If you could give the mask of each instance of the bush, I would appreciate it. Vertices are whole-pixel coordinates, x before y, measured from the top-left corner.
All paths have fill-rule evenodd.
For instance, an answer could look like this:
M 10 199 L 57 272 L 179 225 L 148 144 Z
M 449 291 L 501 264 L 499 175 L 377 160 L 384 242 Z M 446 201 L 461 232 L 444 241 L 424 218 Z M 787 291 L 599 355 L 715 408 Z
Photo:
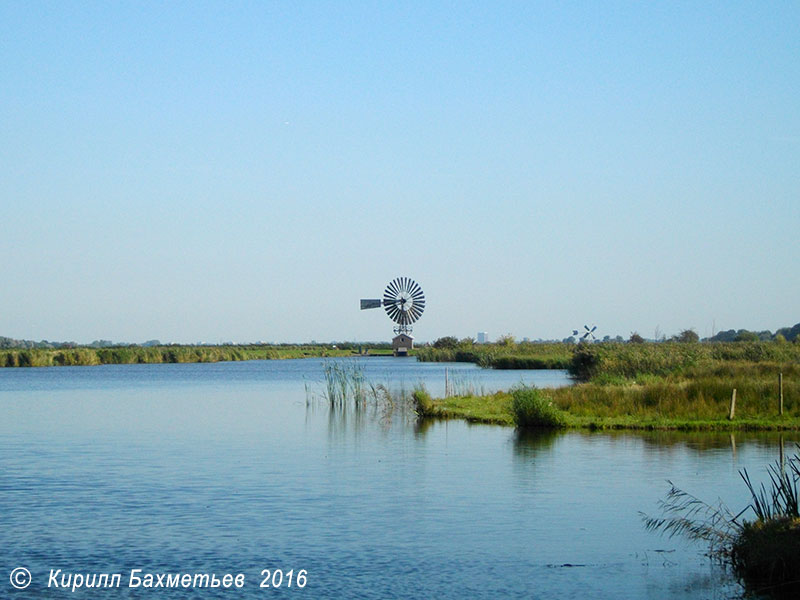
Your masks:
M 561 428 L 566 426 L 566 415 L 551 402 L 540 390 L 530 387 L 522 387 L 511 390 L 512 400 L 512 412 L 516 426 L 524 429 L 533 428 Z

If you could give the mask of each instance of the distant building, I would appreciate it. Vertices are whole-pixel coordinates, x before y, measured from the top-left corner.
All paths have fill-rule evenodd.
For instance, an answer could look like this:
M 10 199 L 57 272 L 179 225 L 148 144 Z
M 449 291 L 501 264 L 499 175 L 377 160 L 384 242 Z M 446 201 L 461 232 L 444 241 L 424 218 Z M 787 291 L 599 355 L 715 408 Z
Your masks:
M 393 352 L 395 356 L 408 356 L 408 352 L 413 348 L 413 337 L 406 334 L 398 334 L 392 341 Z
M 487 332 L 478 332 L 477 335 L 477 342 L 482 344 L 487 343 L 489 341 Z

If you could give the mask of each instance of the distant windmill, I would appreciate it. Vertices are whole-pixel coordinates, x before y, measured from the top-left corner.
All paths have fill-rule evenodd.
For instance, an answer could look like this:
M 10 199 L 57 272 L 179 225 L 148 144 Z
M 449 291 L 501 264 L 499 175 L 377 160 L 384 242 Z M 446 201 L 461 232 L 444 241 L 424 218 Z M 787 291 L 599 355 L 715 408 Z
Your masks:
M 406 356 L 409 349 L 413 349 L 412 324 L 418 320 L 425 308 L 425 299 L 422 289 L 419 284 L 407 277 L 400 277 L 390 281 L 385 290 L 383 299 L 361 299 L 360 306 L 361 310 L 383 307 L 391 320 L 395 322 L 394 331 L 396 335 L 392 342 L 395 356 Z
M 584 341 L 589 339 L 594 340 L 596 339 L 594 332 L 597 328 L 596 324 L 590 329 L 588 325 L 584 325 L 585 332 L 581 335 L 580 340 Z M 579 335 L 580 331 L 578 330 L 573 330 L 573 336 Z

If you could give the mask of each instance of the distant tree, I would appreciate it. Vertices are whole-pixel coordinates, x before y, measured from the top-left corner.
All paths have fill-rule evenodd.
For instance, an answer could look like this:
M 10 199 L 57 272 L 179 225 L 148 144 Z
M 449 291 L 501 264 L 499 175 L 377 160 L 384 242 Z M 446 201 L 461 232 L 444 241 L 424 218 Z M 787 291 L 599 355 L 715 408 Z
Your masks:
M 630 343 L 635 343 L 640 344 L 645 342 L 644 338 L 637 332 L 632 332 L 630 337 L 628 341 Z
M 693 343 L 699 341 L 699 337 L 697 333 L 692 329 L 685 329 L 675 336 L 671 337 L 672 341 L 680 342 L 685 343 Z
M 790 328 L 788 327 L 781 328 L 776 331 L 776 335 L 781 334 L 785 337 L 787 341 L 795 341 L 800 335 L 800 323 L 799 323 Z
M 565 343 L 569 344 L 573 344 L 576 342 L 576 338 L 574 336 L 570 336 L 568 337 L 563 339 L 562 341 Z
M 784 335 L 780 333 L 779 333 L 774 336 L 773 341 L 777 343 L 782 344 L 786 343 L 787 341 Z
M 453 349 L 457 347 L 458 343 L 458 339 L 454 336 L 445 336 L 441 337 L 434 341 L 433 347 L 439 349 Z
M 459 340 L 458 345 L 461 347 L 472 347 L 476 342 L 475 338 L 470 337 L 466 337 Z
M 740 330 L 737 334 L 733 341 L 738 342 L 748 342 L 759 341 L 759 337 L 757 333 L 751 331 L 745 330 Z
M 509 333 L 510 334 L 503 335 L 499 337 L 496 343 L 499 346 L 513 346 L 515 342 L 515 339 L 513 335 Z

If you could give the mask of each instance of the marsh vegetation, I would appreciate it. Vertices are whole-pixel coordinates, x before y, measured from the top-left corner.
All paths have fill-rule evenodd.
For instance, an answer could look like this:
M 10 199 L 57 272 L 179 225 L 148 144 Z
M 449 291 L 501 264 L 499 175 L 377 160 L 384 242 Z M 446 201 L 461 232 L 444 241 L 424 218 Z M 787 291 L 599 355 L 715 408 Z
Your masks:
M 106 364 L 206 363 L 211 362 L 252 360 L 270 360 L 313 357 L 350 356 L 354 351 L 349 347 L 333 347 L 329 345 L 261 344 L 243 345 L 180 345 L 146 346 L 130 345 L 95 348 L 91 347 L 59 348 L 21 348 L 0 350 L 0 367 L 88 366 Z
M 558 425 L 592 428 L 696 429 L 800 429 L 800 344 L 781 342 L 694 343 L 668 342 L 644 344 L 627 343 L 585 344 L 574 346 L 568 367 L 577 384 L 571 386 L 537 391 L 537 396 L 546 399 L 563 416 Z M 466 394 L 434 400 L 433 405 L 441 415 L 517 425 L 523 427 L 534 426 L 524 413 L 514 407 L 520 403 L 511 392 L 490 395 Z M 732 392 L 736 389 L 735 417 L 730 419 Z
M 800 456 L 796 455 L 784 462 L 778 461 L 767 467 L 769 482 L 755 485 L 746 469 L 739 472 L 752 500 L 742 511 L 735 513 L 724 503 L 710 504 L 678 488 L 670 482 L 671 488 L 660 504 L 662 517 L 643 516 L 647 529 L 662 532 L 670 536 L 683 536 L 708 543 L 712 555 L 732 565 L 747 587 L 755 591 L 786 598 L 796 598 L 800 588 L 800 511 L 798 489 L 800 481 Z M 752 514 L 755 518 L 750 521 L 747 517 Z

